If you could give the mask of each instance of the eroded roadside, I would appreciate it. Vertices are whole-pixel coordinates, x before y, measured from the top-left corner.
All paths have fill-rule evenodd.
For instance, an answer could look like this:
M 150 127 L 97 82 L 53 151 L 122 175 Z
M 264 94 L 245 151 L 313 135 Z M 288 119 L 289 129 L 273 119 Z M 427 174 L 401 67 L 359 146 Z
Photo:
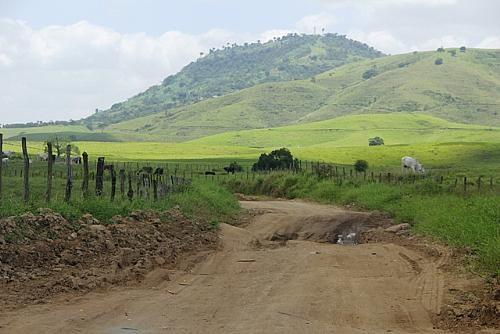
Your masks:
M 449 249 L 409 234 L 404 228 L 389 232 L 385 230 L 392 222 L 382 214 L 358 212 L 300 201 L 243 201 L 241 205 L 250 212 L 239 227 L 223 225 L 220 232 L 221 246 L 192 269 L 169 270 L 166 277 L 158 276 L 159 268 L 145 276 L 156 277 L 150 283 L 74 296 L 69 294 L 65 300 L 55 300 L 46 305 L 37 305 L 2 313 L 0 319 L 2 333 L 37 333 L 58 331 L 68 333 L 323 333 L 440 333 L 447 332 L 498 333 L 498 300 L 494 300 L 494 286 L 456 267 L 460 264 L 460 256 Z M 359 245 L 342 246 L 332 243 L 346 233 L 356 233 Z M 198 247 L 200 251 L 214 248 L 218 241 L 209 238 Z M 150 249 L 158 251 L 168 246 L 160 244 Z M 200 242 L 201 235 L 192 234 L 193 241 Z

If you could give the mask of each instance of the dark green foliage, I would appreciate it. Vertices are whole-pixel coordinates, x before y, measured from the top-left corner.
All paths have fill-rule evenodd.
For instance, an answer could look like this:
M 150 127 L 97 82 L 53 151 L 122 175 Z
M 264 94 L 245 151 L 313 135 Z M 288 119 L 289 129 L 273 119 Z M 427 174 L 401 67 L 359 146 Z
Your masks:
M 257 163 L 253 164 L 252 171 L 273 170 L 279 170 L 292 169 L 297 167 L 297 160 L 294 161 L 293 156 L 289 150 L 285 148 L 283 148 L 273 151 L 269 154 L 261 154 Z
M 466 52 L 466 48 L 467 47 L 464 46 L 460 47 L 460 52 L 464 52 L 462 53 Z
M 456 50 L 449 50 L 448 52 L 450 53 L 452 57 L 456 57 Z
M 371 78 L 376 76 L 378 73 L 377 69 L 375 68 L 371 68 L 363 73 L 362 78 L 363 76 L 363 79 L 367 80 Z
M 445 52 L 445 49 L 442 47 L 441 47 L 437 49 L 437 52 Z
M 378 137 L 370 138 L 369 141 L 369 146 L 380 146 L 385 144 L 383 138 L 376 136 Z
M 444 62 L 442 58 L 439 58 L 435 60 L 435 65 L 442 65 Z
M 369 166 L 367 161 L 363 160 L 357 160 L 354 165 L 355 170 L 358 172 L 365 172 L 368 168 Z
M 154 86 L 124 102 L 114 104 L 109 110 L 97 113 L 84 120 L 84 124 L 91 125 L 95 128 L 99 124 L 110 124 L 151 114 L 193 103 L 216 96 L 220 96 L 262 83 L 303 79 L 314 76 L 336 67 L 361 59 L 371 59 L 383 56 L 383 54 L 366 45 L 336 34 L 314 35 L 305 35 L 292 34 L 266 43 L 254 43 L 242 45 L 234 45 L 218 50 L 212 49 L 209 54 L 188 65 L 178 73 L 167 77 L 160 85 Z
M 224 166 L 224 170 L 228 173 L 232 173 L 232 174 L 236 173 L 243 172 L 243 168 L 238 162 L 234 161 L 229 164 L 229 166 L 225 167 Z

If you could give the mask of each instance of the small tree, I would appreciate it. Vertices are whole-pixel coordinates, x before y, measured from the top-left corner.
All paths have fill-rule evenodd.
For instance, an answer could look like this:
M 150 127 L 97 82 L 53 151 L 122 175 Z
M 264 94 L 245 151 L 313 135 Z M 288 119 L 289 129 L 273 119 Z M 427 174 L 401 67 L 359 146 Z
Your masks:
M 363 73 L 362 78 L 366 80 L 367 80 L 377 75 L 378 73 L 378 71 L 374 68 L 372 68 Z
M 282 148 L 278 150 L 275 150 L 268 154 L 261 154 L 258 161 L 253 165 L 252 169 L 253 171 L 264 170 L 296 169 L 298 165 L 298 160 L 296 159 L 294 160 L 292 155 L 290 151 L 286 148 Z
M 376 136 L 378 137 L 370 138 L 369 141 L 369 146 L 380 146 L 385 144 L 383 138 Z
M 70 139 L 64 137 L 54 136 L 45 142 L 45 152 L 47 152 L 47 142 L 52 142 L 53 147 L 55 150 L 56 155 L 58 158 L 62 155 L 65 154 L 66 147 L 67 145 L 71 145 L 71 149 L 73 154 L 77 155 L 81 154 L 79 149 L 76 145 L 72 144 Z
M 464 46 L 460 47 L 460 52 L 466 53 L 464 52 L 466 52 L 466 48 L 467 47 Z
M 446 50 L 442 47 L 441 47 L 437 49 L 437 52 L 443 52 Z
M 435 60 L 435 65 L 442 65 L 444 62 L 442 58 L 439 58 Z
M 354 165 L 355 170 L 358 172 L 365 172 L 368 168 L 368 162 L 364 160 L 357 160 Z

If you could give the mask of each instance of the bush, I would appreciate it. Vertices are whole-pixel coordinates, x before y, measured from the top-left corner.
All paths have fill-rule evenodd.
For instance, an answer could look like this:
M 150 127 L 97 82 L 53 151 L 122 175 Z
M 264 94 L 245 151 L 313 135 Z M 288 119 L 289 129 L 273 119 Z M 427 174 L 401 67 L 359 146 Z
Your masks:
M 363 73 L 362 78 L 363 76 L 363 79 L 367 80 L 371 78 L 376 76 L 378 73 L 376 69 L 375 68 L 371 68 L 373 69 L 367 70 L 367 71 Z
M 354 165 L 355 170 L 358 172 L 365 172 L 368 168 L 368 162 L 364 160 L 357 160 L 355 164 Z
M 467 47 L 464 46 L 460 47 L 460 52 L 466 52 L 466 48 Z
M 264 170 L 275 170 L 296 169 L 298 166 L 298 159 L 293 160 L 293 156 L 289 150 L 285 148 L 280 148 L 282 149 L 272 151 L 270 154 L 261 154 L 258 161 L 253 165 L 252 169 L 253 171 Z
M 443 52 L 446 50 L 442 47 L 441 47 L 437 49 L 437 52 Z
M 369 141 L 369 146 L 380 146 L 385 144 L 383 138 L 376 136 L 378 137 L 370 138 Z
M 439 58 L 435 60 L 435 65 L 442 65 L 444 62 L 442 58 Z
M 230 163 L 230 165 L 226 167 L 224 167 L 224 170 L 228 173 L 232 173 L 232 174 L 236 173 L 243 172 L 243 168 L 239 163 L 235 161 L 235 162 Z

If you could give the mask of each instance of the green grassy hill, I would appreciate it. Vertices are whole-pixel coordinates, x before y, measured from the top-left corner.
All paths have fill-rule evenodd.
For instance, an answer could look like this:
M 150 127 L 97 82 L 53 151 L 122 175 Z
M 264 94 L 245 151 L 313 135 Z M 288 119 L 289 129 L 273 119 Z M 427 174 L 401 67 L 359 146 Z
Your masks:
M 187 66 L 178 73 L 167 78 L 159 85 L 154 86 L 145 91 L 123 102 L 114 104 L 109 110 L 100 112 L 82 121 L 93 128 L 100 128 L 107 125 L 159 112 L 167 112 L 173 108 L 198 102 L 216 96 L 220 96 L 265 82 L 275 82 L 307 78 L 354 61 L 379 57 L 383 54 L 366 45 L 335 34 L 317 35 L 305 35 L 292 34 L 266 43 L 246 43 L 240 46 L 235 44 L 219 50 L 213 50 Z
M 387 145 L 399 145 L 433 143 L 468 142 L 500 142 L 500 128 L 485 126 L 460 124 L 451 122 L 431 116 L 420 114 L 398 114 L 375 114 L 343 116 L 330 120 L 282 127 L 231 132 L 206 137 L 192 141 L 203 145 L 215 145 L 236 146 L 257 148 L 270 147 L 283 147 L 296 148 L 327 144 L 332 147 L 368 146 L 368 139 L 377 136 L 382 137 Z
M 500 126 L 500 50 L 485 50 L 469 49 L 465 52 L 450 49 L 443 52 L 426 52 L 392 56 L 349 64 L 305 80 L 262 84 L 227 95 L 110 126 L 105 130 L 122 132 L 126 134 L 141 133 L 158 136 L 169 141 L 183 141 L 223 132 L 257 128 L 263 128 L 330 119 L 343 115 L 372 113 L 415 113 L 432 115 L 456 122 Z M 437 58 L 443 59 L 443 65 L 434 64 Z

